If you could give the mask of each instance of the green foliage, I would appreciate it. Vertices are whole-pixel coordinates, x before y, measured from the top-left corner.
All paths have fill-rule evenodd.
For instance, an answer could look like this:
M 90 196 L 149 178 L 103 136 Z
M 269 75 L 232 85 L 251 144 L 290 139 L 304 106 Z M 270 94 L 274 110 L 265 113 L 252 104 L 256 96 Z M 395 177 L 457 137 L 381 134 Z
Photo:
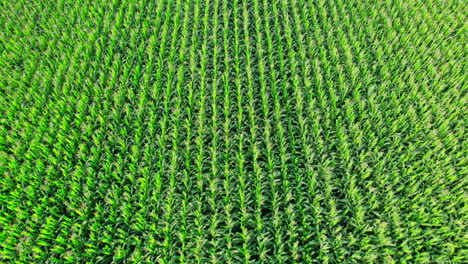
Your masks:
M 463 1 L 387 0 L 383 1 L 301 0 L 212 0 L 14 1 L 0 0 L 0 263 L 468 263 L 466 193 L 468 138 L 466 131 L 466 6 Z

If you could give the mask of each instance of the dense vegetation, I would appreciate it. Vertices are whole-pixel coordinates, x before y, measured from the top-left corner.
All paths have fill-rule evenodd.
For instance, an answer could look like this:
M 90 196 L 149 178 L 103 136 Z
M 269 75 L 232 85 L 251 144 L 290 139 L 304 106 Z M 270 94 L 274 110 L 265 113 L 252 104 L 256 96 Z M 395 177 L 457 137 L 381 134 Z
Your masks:
M 466 1 L 438 0 L 423 1 L 411 0 L 303 0 L 170 0 L 164 1 L 132 0 L 92 1 L 0 0 L 0 262 L 5 263 L 456 263 L 468 263 L 467 206 L 467 115 Z

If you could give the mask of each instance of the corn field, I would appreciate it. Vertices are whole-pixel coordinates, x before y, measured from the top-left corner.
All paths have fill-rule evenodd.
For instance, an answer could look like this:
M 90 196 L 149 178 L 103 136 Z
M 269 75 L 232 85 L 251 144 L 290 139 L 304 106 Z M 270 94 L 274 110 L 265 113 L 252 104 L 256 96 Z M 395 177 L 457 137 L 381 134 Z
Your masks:
M 396 263 L 468 263 L 467 203 L 468 145 L 467 122 L 467 1 L 446 0 L 159 0 L 100 0 L 92 1 L 0 0 L 0 263 Z

